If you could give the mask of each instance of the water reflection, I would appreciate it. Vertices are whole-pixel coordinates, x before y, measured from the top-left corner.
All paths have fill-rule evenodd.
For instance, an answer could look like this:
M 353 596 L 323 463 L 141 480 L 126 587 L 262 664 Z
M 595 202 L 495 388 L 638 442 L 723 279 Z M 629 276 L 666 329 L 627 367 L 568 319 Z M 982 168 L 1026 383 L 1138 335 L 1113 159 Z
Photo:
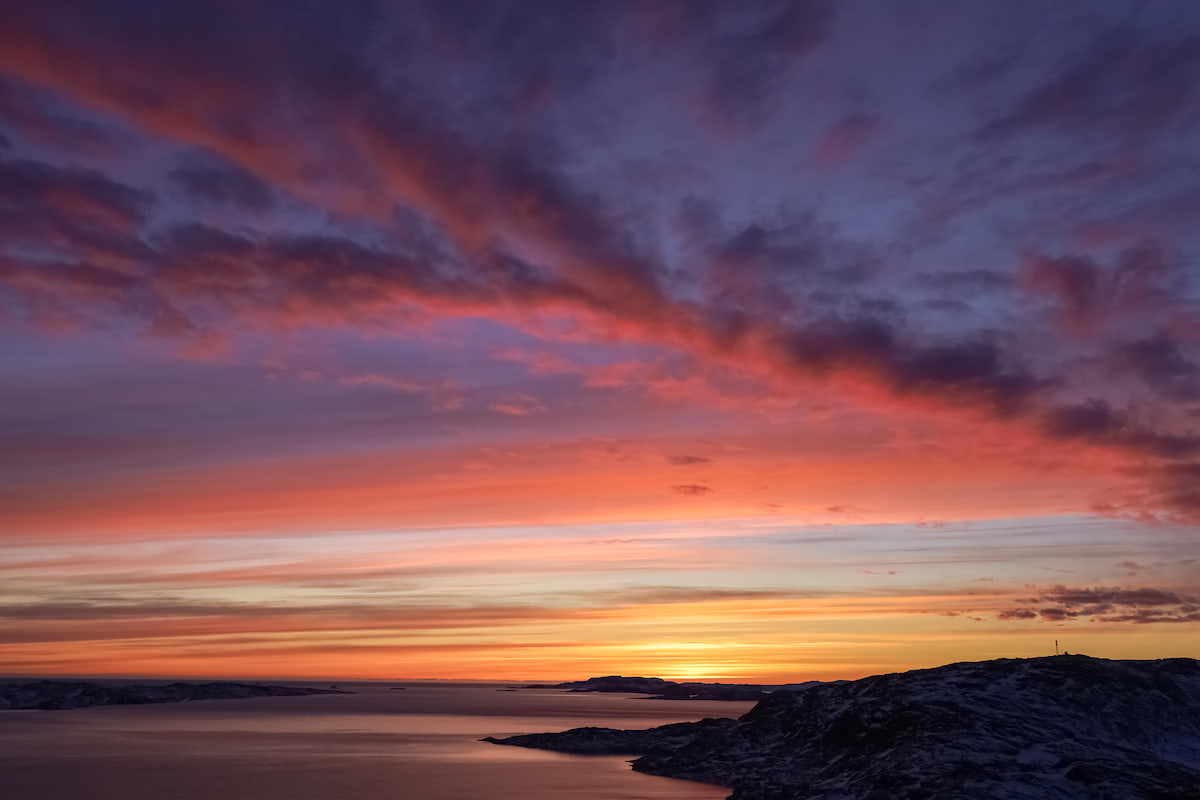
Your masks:
M 737 716 L 750 706 L 743 703 L 648 701 L 624 696 L 537 691 L 497 692 L 494 687 L 410 686 L 402 693 L 374 685 L 345 686 L 358 694 L 85 709 L 63 712 L 0 714 L 0 778 L 6 800 L 85 797 L 95 800 L 234 800 L 369 800 L 414 798 L 446 800 L 560 800 L 565 796 L 587 800 L 717 800 L 727 795 L 726 789 L 632 773 L 624 758 L 573 756 L 477 742 L 478 737 L 557 730 L 585 725 L 643 727 L 711 716 Z

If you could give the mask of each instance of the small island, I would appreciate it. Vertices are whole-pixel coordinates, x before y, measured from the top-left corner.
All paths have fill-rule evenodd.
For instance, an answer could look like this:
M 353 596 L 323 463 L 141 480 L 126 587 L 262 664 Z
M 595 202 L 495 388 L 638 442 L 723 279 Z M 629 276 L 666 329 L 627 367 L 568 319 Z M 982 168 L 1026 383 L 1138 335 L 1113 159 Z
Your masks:
M 521 688 L 544 688 L 564 689 L 570 692 L 604 692 L 650 695 L 648 699 L 671 700 L 759 701 L 777 690 L 798 690 L 814 685 L 816 681 L 786 684 L 741 684 L 686 682 L 677 682 L 654 677 L 643 677 L 611 675 L 555 684 L 533 684 Z
M 125 705 L 181 702 L 199 700 L 234 699 L 352 693 L 332 689 L 226 682 L 146 684 L 128 684 L 79 681 L 40 680 L 26 683 L 0 683 L 0 710 L 61 710 L 103 705 Z

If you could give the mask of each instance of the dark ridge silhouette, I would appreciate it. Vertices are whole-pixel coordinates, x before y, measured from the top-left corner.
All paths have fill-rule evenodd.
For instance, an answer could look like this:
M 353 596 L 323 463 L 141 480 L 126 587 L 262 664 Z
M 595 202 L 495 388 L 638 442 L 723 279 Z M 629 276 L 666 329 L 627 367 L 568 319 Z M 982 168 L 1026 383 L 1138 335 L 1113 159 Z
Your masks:
M 1200 661 L 1184 658 L 1143 661 L 1114 661 L 1075 655 L 972 662 L 773 692 L 739 719 L 712 719 L 639 731 L 581 728 L 557 734 L 533 734 L 485 741 L 575 753 L 639 755 L 632 768 L 642 772 L 732 787 L 731 800 L 1013 800 L 1099 800 L 1195 800 L 1200 797 Z

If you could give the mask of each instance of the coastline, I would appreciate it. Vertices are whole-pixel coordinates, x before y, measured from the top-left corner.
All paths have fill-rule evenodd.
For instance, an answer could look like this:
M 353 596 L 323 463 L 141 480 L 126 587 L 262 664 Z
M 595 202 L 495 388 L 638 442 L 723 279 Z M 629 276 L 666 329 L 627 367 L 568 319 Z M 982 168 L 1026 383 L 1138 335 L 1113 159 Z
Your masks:
M 68 710 L 98 706 L 173 703 L 208 700 L 246 699 L 260 697 L 289 697 L 328 694 L 348 694 L 340 689 L 231 682 L 216 682 L 192 683 L 178 681 L 152 684 L 138 683 L 103 683 L 88 681 L 61 681 L 45 679 L 24 683 L 0 683 L 0 710 Z

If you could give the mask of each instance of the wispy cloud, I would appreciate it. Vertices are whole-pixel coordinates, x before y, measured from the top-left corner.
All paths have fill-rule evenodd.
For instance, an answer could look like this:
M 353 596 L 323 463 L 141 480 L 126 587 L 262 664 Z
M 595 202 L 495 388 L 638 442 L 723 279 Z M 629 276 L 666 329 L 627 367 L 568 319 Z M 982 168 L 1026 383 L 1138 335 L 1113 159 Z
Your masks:
M 696 497 L 710 494 L 714 491 L 711 487 L 700 484 L 677 484 L 670 487 L 672 491 L 678 494 Z

